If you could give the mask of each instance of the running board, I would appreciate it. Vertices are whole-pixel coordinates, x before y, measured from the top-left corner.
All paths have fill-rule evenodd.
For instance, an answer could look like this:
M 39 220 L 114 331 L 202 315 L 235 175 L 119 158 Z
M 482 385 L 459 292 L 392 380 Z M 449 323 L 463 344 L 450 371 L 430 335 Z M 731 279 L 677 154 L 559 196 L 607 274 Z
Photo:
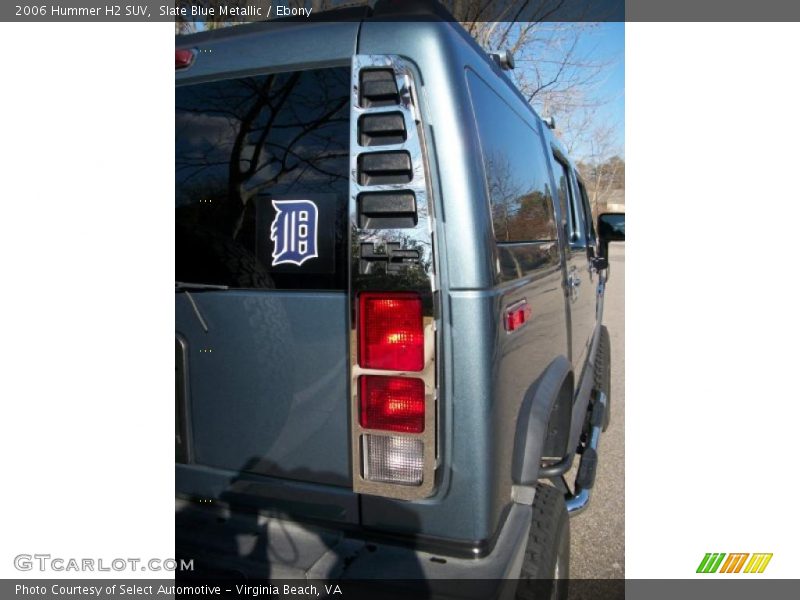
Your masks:
M 592 426 L 589 441 L 581 457 L 575 484 L 575 493 L 567 497 L 566 502 L 567 511 L 571 515 L 579 513 L 588 506 L 597 468 L 599 439 L 602 432 L 603 415 L 607 408 L 607 398 L 603 392 L 598 390 L 592 416 Z

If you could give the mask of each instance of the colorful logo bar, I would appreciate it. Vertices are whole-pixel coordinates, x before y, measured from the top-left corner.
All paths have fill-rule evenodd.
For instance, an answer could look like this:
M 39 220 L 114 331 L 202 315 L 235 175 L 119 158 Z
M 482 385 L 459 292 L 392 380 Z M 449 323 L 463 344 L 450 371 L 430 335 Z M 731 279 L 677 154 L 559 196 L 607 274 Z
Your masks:
M 729 554 L 721 553 L 706 553 L 696 570 L 697 573 L 763 573 L 771 559 L 773 555 L 772 553 L 733 553 Z

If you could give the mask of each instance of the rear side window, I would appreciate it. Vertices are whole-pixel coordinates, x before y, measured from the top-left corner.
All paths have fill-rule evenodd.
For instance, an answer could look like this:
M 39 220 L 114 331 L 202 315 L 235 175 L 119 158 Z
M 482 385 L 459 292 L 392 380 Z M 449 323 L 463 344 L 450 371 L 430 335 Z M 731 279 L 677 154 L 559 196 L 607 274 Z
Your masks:
M 491 205 L 492 220 L 495 238 L 498 243 L 512 243 L 555 240 L 557 236 L 546 159 L 540 135 L 514 111 L 511 107 L 475 74 L 468 70 L 468 81 L 479 134 Z
M 571 210 L 572 208 L 569 200 L 568 175 L 565 165 L 556 157 L 554 157 L 554 173 L 556 181 L 558 196 L 562 215 L 564 215 L 565 222 L 572 222 L 574 218 Z
M 575 179 L 570 169 L 558 156 L 554 156 L 554 163 L 556 183 L 558 187 L 558 193 L 562 214 L 567 215 L 567 229 L 570 246 L 577 246 L 583 248 L 584 233 L 583 212 L 582 200 L 575 195 L 576 186 Z
M 347 213 L 349 186 L 349 68 L 334 68 L 225 80 L 176 88 L 176 281 L 239 288 L 316 289 L 347 289 Z
M 578 180 L 578 184 L 583 206 L 584 212 L 586 216 L 586 221 L 587 235 L 590 242 L 596 242 L 597 236 L 594 224 L 594 217 L 591 208 L 587 191 L 584 184 L 581 180 Z

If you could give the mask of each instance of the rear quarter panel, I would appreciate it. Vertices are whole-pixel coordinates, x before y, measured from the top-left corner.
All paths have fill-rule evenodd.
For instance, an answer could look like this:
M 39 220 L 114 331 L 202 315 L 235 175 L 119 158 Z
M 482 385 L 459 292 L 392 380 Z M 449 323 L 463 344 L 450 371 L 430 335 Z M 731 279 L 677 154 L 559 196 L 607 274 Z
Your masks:
M 373 527 L 423 535 L 477 542 L 491 540 L 510 505 L 511 465 L 516 420 L 524 392 L 557 354 L 567 354 L 565 311 L 560 264 L 499 286 L 497 270 L 498 251 L 494 240 L 481 149 L 465 76 L 467 66 L 493 86 L 511 106 L 524 106 L 521 99 L 501 81 L 500 76 L 449 23 L 388 23 L 368 22 L 363 25 L 359 41 L 359 54 L 398 54 L 411 60 L 419 69 L 422 111 L 426 124 L 425 133 L 431 153 L 431 171 L 442 305 L 442 353 L 444 381 L 440 383 L 440 466 L 437 492 L 427 501 L 407 503 L 369 496 L 362 497 L 362 524 Z M 533 319 L 519 332 L 508 336 L 501 322 L 505 307 L 525 296 L 534 308 Z M 538 131 L 540 124 L 529 111 L 525 116 Z

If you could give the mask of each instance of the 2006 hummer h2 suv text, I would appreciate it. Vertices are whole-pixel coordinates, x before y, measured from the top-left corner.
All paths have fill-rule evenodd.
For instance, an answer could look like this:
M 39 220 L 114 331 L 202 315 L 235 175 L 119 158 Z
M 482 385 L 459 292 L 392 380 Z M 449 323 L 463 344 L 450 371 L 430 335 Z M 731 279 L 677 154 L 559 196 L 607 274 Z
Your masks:
M 595 233 L 583 183 L 559 142 L 502 71 L 508 60 L 485 54 L 457 23 L 435 17 L 413 23 L 383 11 L 380 3 L 358 19 L 250 24 L 176 38 L 176 544 L 180 555 L 193 558 L 196 571 L 258 579 L 565 578 L 568 574 L 569 514 L 586 506 L 596 470 L 598 438 L 609 421 L 609 336 L 601 323 L 607 262 Z M 561 477 L 577 459 L 580 463 L 574 483 Z

